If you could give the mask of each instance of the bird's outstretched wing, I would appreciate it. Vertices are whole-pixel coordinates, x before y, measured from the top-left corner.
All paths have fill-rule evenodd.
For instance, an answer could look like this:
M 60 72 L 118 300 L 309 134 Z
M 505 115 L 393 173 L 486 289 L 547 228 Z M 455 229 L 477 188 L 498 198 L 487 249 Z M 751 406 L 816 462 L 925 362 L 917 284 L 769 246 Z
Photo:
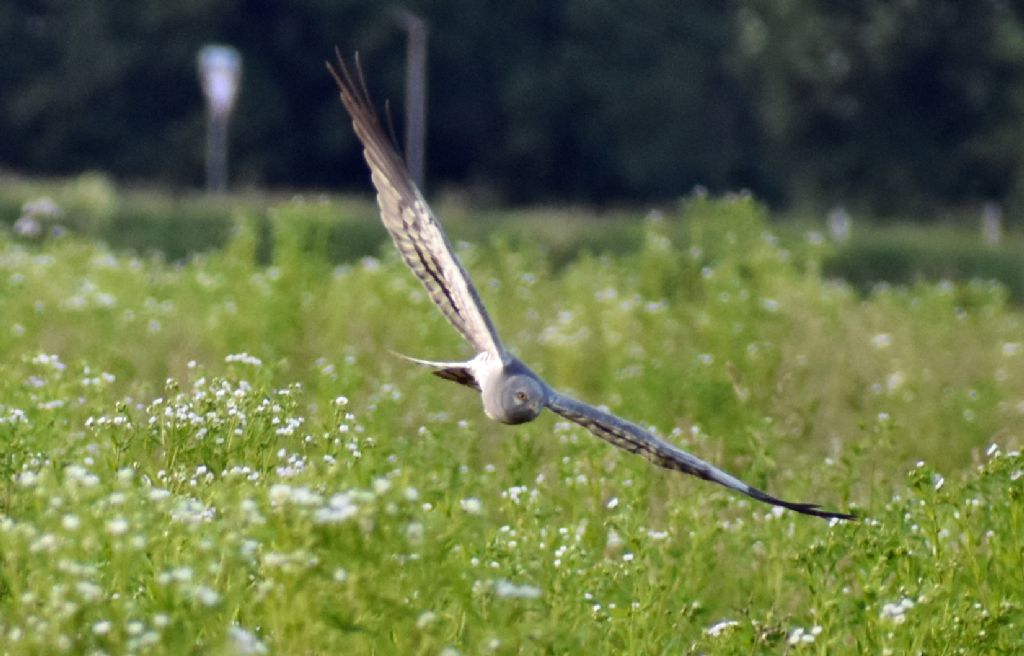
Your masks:
M 454 252 L 444 232 L 408 172 L 404 163 L 381 124 L 369 96 L 357 55 L 352 70 L 347 65 L 337 50 L 337 69 L 328 62 L 326 66 L 338 84 L 341 100 L 352 119 L 355 132 L 364 148 L 364 155 L 370 169 L 383 222 L 405 262 L 425 286 L 431 298 L 450 322 L 477 351 L 489 353 L 504 361 L 507 354 L 476 290 Z
M 669 469 L 683 472 L 719 484 L 747 495 L 759 501 L 793 510 L 799 513 L 826 518 L 855 519 L 854 515 L 821 510 L 818 505 L 788 502 L 774 497 L 669 444 L 636 425 L 584 403 L 551 390 L 546 406 L 556 413 L 582 426 L 613 445 L 635 454 L 641 455 L 656 465 Z

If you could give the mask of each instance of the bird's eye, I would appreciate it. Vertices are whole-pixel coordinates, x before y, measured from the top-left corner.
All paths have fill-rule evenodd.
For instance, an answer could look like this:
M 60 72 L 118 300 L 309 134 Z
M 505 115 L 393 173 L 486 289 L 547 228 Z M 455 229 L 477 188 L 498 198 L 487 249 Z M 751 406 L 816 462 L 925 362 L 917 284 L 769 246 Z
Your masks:
M 518 391 L 515 395 L 516 400 L 522 403 L 527 401 L 528 395 L 523 391 Z

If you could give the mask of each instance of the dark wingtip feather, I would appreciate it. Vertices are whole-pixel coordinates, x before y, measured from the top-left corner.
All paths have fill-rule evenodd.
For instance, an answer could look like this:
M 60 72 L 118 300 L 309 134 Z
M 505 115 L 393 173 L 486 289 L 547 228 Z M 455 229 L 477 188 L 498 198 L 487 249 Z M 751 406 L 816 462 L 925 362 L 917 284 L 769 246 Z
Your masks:
M 336 82 L 342 97 L 343 102 L 350 111 L 357 109 L 365 111 L 375 119 L 375 114 L 372 110 L 372 105 L 363 73 L 359 53 L 355 53 L 353 57 L 353 67 L 348 66 L 340 50 L 336 45 L 335 50 L 336 64 L 329 61 L 325 62 L 327 69 Z
M 337 84 L 341 101 L 351 118 L 357 136 L 363 145 L 366 158 L 372 170 L 381 170 L 391 184 L 402 186 L 404 193 L 414 196 L 420 194 L 405 169 L 405 164 L 396 140 L 389 107 L 386 105 L 389 132 L 384 130 L 374 106 L 363 72 L 359 52 L 355 52 L 349 64 L 343 56 L 339 48 L 335 47 L 336 62 L 325 62 L 328 71 Z
M 818 504 L 798 503 L 790 502 L 771 496 L 751 486 L 748 490 L 748 495 L 757 500 L 773 505 L 789 509 L 802 514 L 820 517 L 828 519 L 851 520 L 857 520 L 857 515 L 849 513 L 845 513 L 822 510 Z

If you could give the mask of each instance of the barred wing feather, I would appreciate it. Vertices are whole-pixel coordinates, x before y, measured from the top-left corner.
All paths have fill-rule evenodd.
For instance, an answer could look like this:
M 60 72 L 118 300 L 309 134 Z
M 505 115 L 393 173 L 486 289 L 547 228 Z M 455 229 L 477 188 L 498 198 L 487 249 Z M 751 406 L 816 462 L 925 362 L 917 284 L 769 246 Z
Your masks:
M 448 320 L 478 352 L 488 352 L 505 361 L 507 354 L 476 290 L 454 252 L 443 230 L 410 176 L 404 163 L 382 126 L 370 100 L 357 56 L 354 71 L 349 69 L 338 52 L 338 67 L 327 64 L 339 87 L 341 100 L 352 119 L 356 135 L 364 147 L 364 156 L 370 168 L 382 220 L 404 261 L 424 285 L 429 295 Z
M 673 446 L 634 424 L 584 403 L 552 391 L 546 406 L 559 415 L 584 427 L 597 436 L 617 447 L 642 456 L 654 464 L 667 469 L 683 472 L 724 486 L 742 493 L 759 501 L 793 510 L 799 513 L 827 518 L 852 519 L 852 515 L 821 510 L 817 504 L 795 503 L 776 498 Z

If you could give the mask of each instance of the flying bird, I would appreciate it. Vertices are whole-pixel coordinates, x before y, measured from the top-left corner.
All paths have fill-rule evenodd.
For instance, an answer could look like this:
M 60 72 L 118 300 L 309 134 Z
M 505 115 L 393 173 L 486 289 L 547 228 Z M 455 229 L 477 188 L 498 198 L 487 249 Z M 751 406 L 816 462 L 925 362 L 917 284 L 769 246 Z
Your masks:
M 337 51 L 337 68 L 328 61 L 327 68 L 338 84 L 342 104 L 350 115 L 376 190 L 381 219 L 405 262 L 423 284 L 430 297 L 452 325 L 474 349 L 477 355 L 466 362 L 440 362 L 407 358 L 432 368 L 437 376 L 480 391 L 485 415 L 504 424 L 520 424 L 534 420 L 545 408 L 581 426 L 615 446 L 642 456 L 660 467 L 683 472 L 730 488 L 765 503 L 824 518 L 853 519 L 854 515 L 823 510 L 816 504 L 788 502 L 770 495 L 664 441 L 638 425 L 556 391 L 518 359 L 503 344 L 473 284 L 456 255 L 441 226 L 412 179 L 389 134 L 384 131 L 370 98 L 357 55 L 352 70 Z

